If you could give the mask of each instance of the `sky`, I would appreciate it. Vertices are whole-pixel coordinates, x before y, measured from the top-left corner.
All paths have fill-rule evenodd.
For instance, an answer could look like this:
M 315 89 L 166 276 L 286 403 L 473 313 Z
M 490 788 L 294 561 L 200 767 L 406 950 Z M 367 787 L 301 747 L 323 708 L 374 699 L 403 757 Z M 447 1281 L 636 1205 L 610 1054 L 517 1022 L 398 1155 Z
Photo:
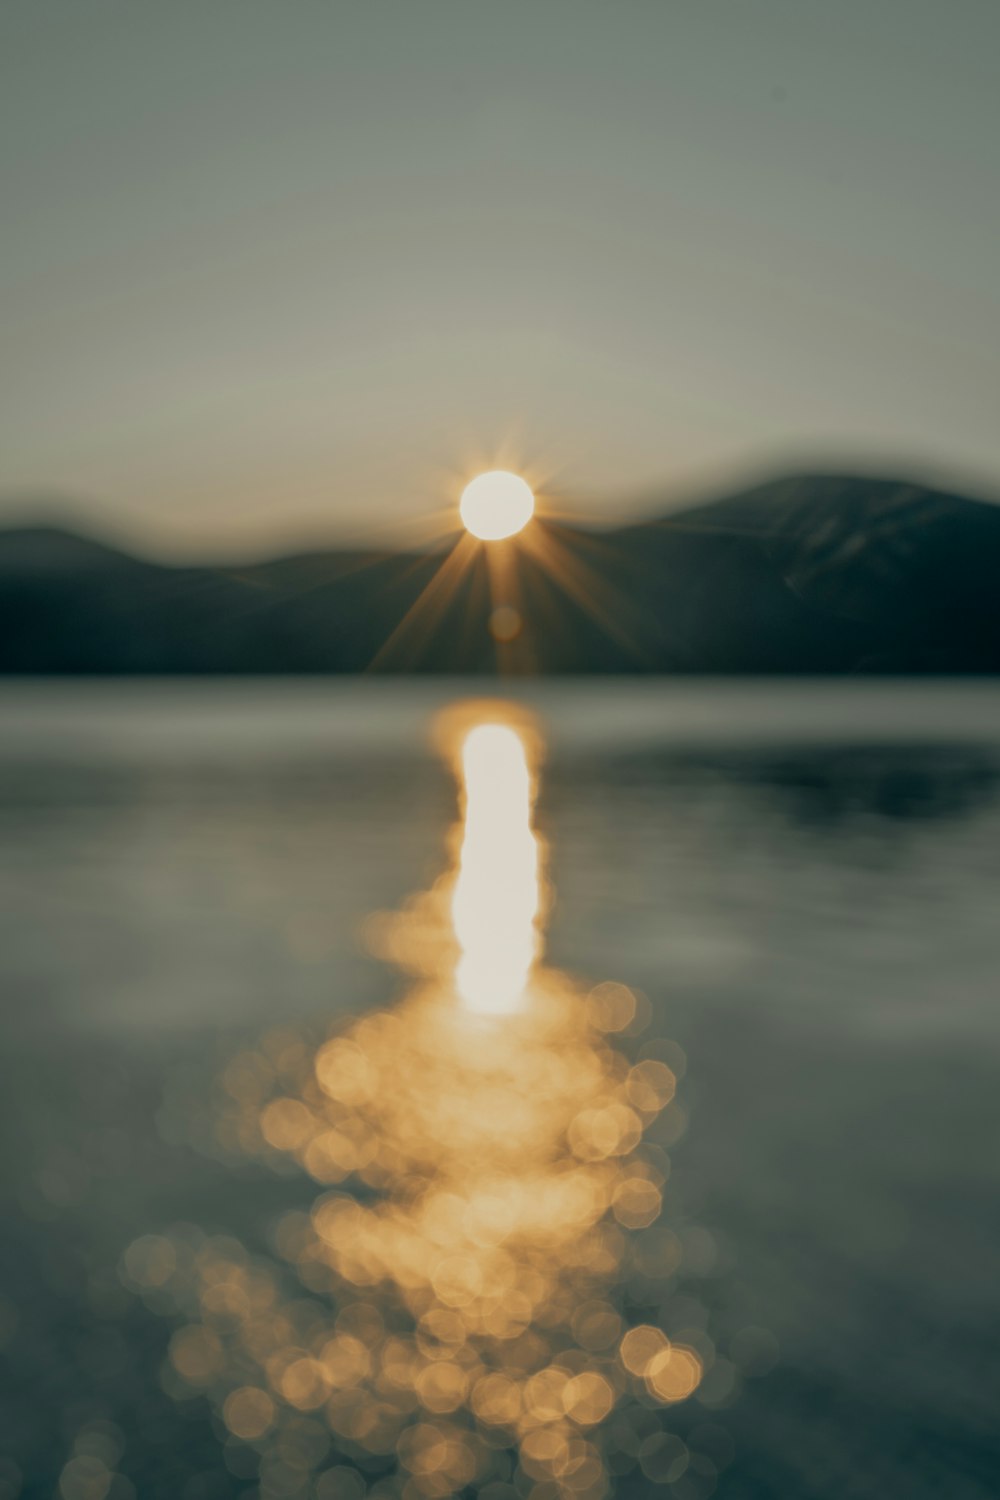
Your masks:
M 609 523 L 779 472 L 821 464 L 946 478 L 975 492 L 1000 493 L 1000 186 L 998 182 L 1000 6 L 992 0 L 317 0 L 13 0 L 0 8 L 0 524 L 58 517 L 163 556 L 251 554 L 312 541 L 414 539 L 481 467 L 522 469 L 559 512 Z

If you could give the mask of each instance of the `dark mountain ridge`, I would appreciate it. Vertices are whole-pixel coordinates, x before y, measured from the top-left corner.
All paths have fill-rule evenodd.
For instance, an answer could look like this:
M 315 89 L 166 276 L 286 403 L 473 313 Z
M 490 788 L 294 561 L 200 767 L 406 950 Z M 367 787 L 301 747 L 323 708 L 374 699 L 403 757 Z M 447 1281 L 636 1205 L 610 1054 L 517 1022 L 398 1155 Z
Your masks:
M 1000 507 L 910 483 L 829 474 L 786 477 L 664 518 L 598 532 L 537 519 L 522 539 L 488 548 L 463 540 L 460 554 L 355 549 L 320 551 L 232 567 L 158 564 L 63 530 L 36 528 L 0 532 L 0 672 L 7 674 L 202 674 L 403 672 L 482 673 L 992 673 L 1000 671 Z M 523 624 L 513 639 L 500 641 L 492 612 L 500 603 L 515 607 Z

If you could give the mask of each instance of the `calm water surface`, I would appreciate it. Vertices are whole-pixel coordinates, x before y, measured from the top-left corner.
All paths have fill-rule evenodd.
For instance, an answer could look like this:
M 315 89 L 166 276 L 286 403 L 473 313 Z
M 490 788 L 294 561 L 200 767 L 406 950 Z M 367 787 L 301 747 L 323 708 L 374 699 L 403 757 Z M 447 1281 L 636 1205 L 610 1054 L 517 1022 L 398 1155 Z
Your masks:
M 674 1148 L 664 1217 L 684 1251 L 676 1292 L 692 1326 L 710 1326 L 724 1379 L 676 1409 L 678 1432 L 705 1427 L 714 1462 L 658 1485 L 637 1468 L 618 1479 L 620 1495 L 977 1500 L 1000 1492 L 995 1393 L 998 1234 L 996 1077 L 1000 1048 L 1000 695 L 990 686 L 642 684 L 552 684 L 522 693 L 540 716 L 547 744 L 538 813 L 555 891 L 548 956 L 587 984 L 620 979 L 649 997 L 648 1027 L 626 1043 L 635 1053 L 672 1038 L 687 1060 L 678 1098 L 688 1125 Z M 7 1375 L 0 1431 L 0 1497 L 54 1495 L 74 1453 L 99 1457 L 63 1478 L 62 1500 L 201 1500 L 257 1493 L 204 1402 L 167 1395 L 160 1376 L 171 1328 L 122 1286 L 121 1252 L 139 1234 L 186 1222 L 262 1244 L 281 1211 L 309 1201 L 303 1180 L 213 1158 L 207 1111 L 216 1076 L 234 1051 L 269 1027 L 315 1028 L 396 999 L 401 977 L 370 954 L 365 920 L 429 886 L 446 864 L 445 837 L 456 816 L 454 783 L 430 742 L 435 712 L 464 695 L 462 684 L 8 686 L 0 695 L 0 968 L 3 974 L 3 1276 L 0 1329 Z

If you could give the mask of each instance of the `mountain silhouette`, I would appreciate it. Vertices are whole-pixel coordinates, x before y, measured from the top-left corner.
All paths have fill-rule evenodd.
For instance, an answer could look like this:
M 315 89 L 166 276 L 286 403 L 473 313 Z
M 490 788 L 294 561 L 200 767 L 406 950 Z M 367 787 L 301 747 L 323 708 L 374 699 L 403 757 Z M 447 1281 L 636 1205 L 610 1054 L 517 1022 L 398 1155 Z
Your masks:
M 1000 506 L 905 482 L 821 473 L 780 479 L 659 519 L 600 532 L 537 519 L 522 539 L 488 548 L 464 539 L 454 551 L 325 550 L 239 566 L 170 566 L 136 558 L 94 540 L 48 527 L 0 532 L 0 672 L 7 674 L 224 674 L 400 672 L 479 673 L 994 673 L 1000 670 Z M 512 640 L 495 640 L 490 617 L 499 603 L 516 609 L 522 627 Z

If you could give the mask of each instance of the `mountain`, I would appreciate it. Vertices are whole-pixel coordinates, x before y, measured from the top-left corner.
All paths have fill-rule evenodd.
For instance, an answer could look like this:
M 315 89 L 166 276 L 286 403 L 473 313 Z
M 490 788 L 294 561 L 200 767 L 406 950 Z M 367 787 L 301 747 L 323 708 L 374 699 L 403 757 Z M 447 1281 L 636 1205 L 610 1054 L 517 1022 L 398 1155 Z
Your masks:
M 7 674 L 139 674 L 423 672 L 598 673 L 992 673 L 1000 671 L 1000 507 L 910 483 L 827 474 L 783 478 L 664 518 L 601 532 L 536 520 L 521 540 L 488 548 L 464 540 L 454 552 L 322 551 L 237 567 L 160 565 L 63 531 L 41 528 L 0 532 L 0 672 Z M 491 613 L 498 603 L 515 606 L 523 623 L 515 639 L 497 642 L 490 630 Z

